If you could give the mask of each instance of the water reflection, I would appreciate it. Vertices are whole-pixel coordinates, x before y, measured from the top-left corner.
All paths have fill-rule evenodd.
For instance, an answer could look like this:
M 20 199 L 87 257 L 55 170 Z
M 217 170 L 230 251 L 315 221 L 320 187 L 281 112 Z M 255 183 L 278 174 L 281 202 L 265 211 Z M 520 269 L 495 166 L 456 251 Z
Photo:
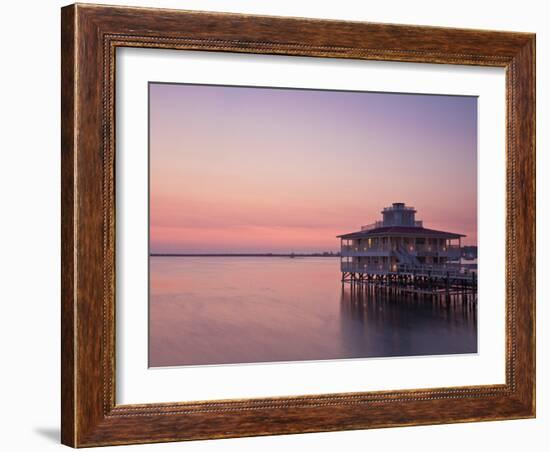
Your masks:
M 448 297 L 412 294 L 400 294 L 387 290 L 378 290 L 372 287 L 346 284 L 342 285 L 340 306 L 341 320 L 341 334 L 353 354 L 365 353 L 371 357 L 469 353 L 477 353 L 477 305 L 472 295 L 455 295 Z
M 162 366 L 270 362 L 339 359 L 436 354 L 471 353 L 477 350 L 476 308 L 457 299 L 449 303 L 367 290 L 342 286 L 340 279 L 339 258 L 252 258 L 246 257 L 170 258 L 156 257 L 151 259 L 149 321 L 149 366 Z

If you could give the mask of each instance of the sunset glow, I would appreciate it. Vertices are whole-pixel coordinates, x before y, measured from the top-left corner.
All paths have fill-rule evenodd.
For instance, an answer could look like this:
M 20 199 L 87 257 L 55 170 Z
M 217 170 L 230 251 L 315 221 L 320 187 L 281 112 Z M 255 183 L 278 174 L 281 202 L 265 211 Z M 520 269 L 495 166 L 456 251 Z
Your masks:
M 395 202 L 404 202 L 415 207 L 425 227 L 466 234 L 462 243 L 475 245 L 477 241 L 477 98 L 471 97 L 210 86 L 150 83 L 150 252 L 155 253 L 258 253 L 339 251 L 337 235 L 358 230 L 363 225 L 379 220 L 381 209 Z

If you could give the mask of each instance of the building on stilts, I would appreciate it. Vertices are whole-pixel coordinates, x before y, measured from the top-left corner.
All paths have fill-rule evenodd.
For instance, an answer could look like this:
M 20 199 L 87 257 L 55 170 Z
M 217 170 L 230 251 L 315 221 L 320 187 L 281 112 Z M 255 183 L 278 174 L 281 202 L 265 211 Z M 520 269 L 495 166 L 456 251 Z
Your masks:
M 461 241 L 465 234 L 436 230 L 424 227 L 423 222 L 416 219 L 416 209 L 401 202 L 396 202 L 382 210 L 382 220 L 363 226 L 359 231 L 338 235 L 341 242 L 341 270 L 343 283 L 366 284 L 422 293 L 442 293 L 447 294 L 464 291 L 471 293 L 477 290 L 477 266 L 461 264 L 462 245 Z

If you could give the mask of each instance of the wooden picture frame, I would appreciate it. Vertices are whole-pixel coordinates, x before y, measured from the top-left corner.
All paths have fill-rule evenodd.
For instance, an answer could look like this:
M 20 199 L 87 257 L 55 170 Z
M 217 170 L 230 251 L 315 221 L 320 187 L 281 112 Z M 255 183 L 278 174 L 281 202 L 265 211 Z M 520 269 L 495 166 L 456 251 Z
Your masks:
M 534 34 L 229 14 L 75 4 L 62 9 L 62 405 L 62 443 L 76 447 L 343 430 L 412 425 L 527 418 L 535 417 L 535 38 Z M 115 51 L 119 46 L 303 56 L 502 67 L 506 70 L 506 384 L 499 385 L 354 393 L 200 402 L 181 402 L 141 405 L 116 405 L 115 400 L 115 154 L 114 113 Z

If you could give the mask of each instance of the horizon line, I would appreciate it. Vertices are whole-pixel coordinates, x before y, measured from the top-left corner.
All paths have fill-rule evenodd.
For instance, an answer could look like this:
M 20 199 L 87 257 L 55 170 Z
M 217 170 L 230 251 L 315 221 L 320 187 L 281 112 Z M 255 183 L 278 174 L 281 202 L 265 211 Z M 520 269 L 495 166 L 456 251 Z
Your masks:
M 327 257 L 340 255 L 340 251 L 324 251 L 320 252 L 296 252 L 274 253 L 269 252 L 257 253 L 249 253 L 245 252 L 241 253 L 175 253 L 172 252 L 160 253 L 157 252 L 149 253 L 150 256 L 190 256 L 188 257 L 197 256 L 264 256 L 268 257 L 287 256 L 314 256 L 318 257 L 329 256 Z

